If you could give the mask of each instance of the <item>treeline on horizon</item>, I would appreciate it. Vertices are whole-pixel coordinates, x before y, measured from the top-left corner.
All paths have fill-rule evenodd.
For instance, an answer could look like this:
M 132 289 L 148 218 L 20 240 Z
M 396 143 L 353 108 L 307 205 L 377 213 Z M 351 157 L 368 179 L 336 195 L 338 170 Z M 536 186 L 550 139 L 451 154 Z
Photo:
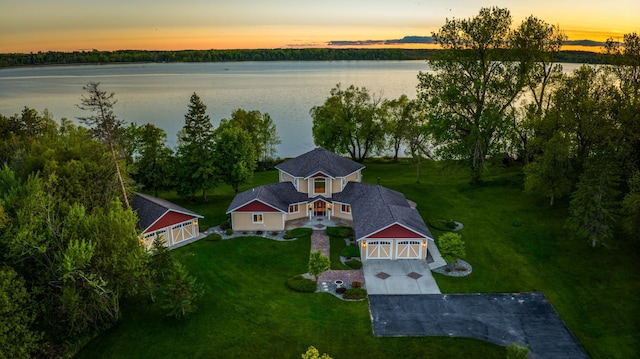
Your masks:
M 293 49 L 283 48 L 281 49 L 247 49 L 225 50 L 195 50 L 161 51 L 133 50 L 103 51 L 96 50 L 88 51 L 61 52 L 57 51 L 30 53 L 10 53 L 0 54 L 0 67 L 4 68 L 9 67 L 53 65 L 99 64 L 114 63 L 185 62 L 226 62 L 249 61 L 325 61 L 348 60 L 425 60 L 443 50 L 435 49 L 395 49 L 315 48 Z M 556 57 L 555 62 L 599 64 L 603 62 L 603 58 L 596 52 L 576 51 L 560 51 Z

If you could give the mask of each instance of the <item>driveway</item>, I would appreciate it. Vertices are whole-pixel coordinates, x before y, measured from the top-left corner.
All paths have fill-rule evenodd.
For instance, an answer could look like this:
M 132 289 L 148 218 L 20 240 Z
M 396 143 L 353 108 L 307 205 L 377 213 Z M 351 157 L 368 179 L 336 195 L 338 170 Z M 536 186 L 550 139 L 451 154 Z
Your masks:
M 541 358 L 569 358 L 573 359 L 588 358 L 586 352 L 565 325 L 549 302 L 542 293 L 520 293 L 516 294 L 456 294 L 434 295 L 369 295 L 370 309 L 374 335 L 379 336 L 434 336 L 471 337 L 505 346 L 518 342 L 522 344 L 529 344 L 532 357 Z
M 363 260 L 363 269 L 367 291 L 369 295 L 388 295 L 401 294 L 405 295 L 414 294 L 439 294 L 440 290 L 430 270 L 426 260 L 410 259 L 402 260 Z

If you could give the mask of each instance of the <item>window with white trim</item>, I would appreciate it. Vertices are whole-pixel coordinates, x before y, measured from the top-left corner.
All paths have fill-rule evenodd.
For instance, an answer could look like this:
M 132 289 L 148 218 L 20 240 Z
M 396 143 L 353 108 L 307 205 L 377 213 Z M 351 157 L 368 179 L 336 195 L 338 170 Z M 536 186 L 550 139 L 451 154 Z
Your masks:
M 252 223 L 256 224 L 260 224 L 264 223 L 263 213 L 253 213 L 252 216 Z
M 326 193 L 326 180 L 323 178 L 315 178 L 314 181 L 314 193 L 318 194 L 322 194 Z
M 299 205 L 297 204 L 292 204 L 290 205 L 289 206 L 289 213 L 298 213 L 299 211 Z
M 351 212 L 351 208 L 349 204 L 341 204 L 341 212 L 344 213 L 350 214 Z

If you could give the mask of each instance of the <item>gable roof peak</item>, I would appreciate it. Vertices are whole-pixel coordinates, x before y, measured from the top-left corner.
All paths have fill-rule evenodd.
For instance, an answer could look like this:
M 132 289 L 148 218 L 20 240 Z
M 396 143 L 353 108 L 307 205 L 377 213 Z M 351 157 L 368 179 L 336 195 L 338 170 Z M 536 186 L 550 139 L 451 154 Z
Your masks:
M 307 178 L 316 174 L 321 173 L 334 178 L 345 177 L 365 167 L 361 164 L 320 147 L 317 147 L 312 150 L 305 153 L 297 157 L 284 162 L 274 167 L 279 170 L 287 173 L 296 177 Z

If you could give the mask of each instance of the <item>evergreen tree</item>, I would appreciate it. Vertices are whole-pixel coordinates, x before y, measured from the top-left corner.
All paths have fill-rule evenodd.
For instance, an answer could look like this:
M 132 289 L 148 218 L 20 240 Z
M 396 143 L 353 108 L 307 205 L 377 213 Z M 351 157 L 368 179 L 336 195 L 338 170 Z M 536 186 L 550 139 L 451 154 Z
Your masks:
M 138 155 L 134 160 L 132 177 L 142 186 L 152 191 L 154 196 L 158 196 L 159 191 L 171 188 L 171 163 L 173 156 L 172 150 L 166 146 L 166 133 L 160 128 L 152 124 L 146 124 L 137 129 Z
M 90 111 L 93 115 L 78 118 L 81 122 L 90 126 L 93 130 L 96 137 L 106 142 L 109 148 L 118 180 L 120 185 L 121 195 L 125 208 L 130 208 L 124 181 L 119 164 L 119 157 L 117 153 L 116 145 L 123 140 L 124 130 L 124 121 L 117 118 L 113 112 L 113 108 L 117 101 L 114 99 L 115 93 L 109 93 L 100 89 L 98 82 L 90 82 L 82 88 L 88 94 L 81 96 L 81 102 L 78 107 L 83 110 Z
M 206 202 L 206 190 L 214 187 L 215 171 L 214 153 L 215 139 L 214 127 L 209 117 L 206 113 L 206 107 L 197 94 L 193 92 L 189 103 L 184 126 L 178 135 L 177 162 L 173 170 L 177 183 L 177 190 L 180 195 L 192 197 L 196 191 L 202 191 L 202 201 Z
M 196 278 L 190 276 L 184 266 L 180 263 L 176 263 L 169 274 L 163 287 L 163 301 L 162 308 L 168 311 L 167 315 L 180 319 L 185 318 L 197 310 L 196 302 L 204 293 L 203 286 L 196 282 Z

